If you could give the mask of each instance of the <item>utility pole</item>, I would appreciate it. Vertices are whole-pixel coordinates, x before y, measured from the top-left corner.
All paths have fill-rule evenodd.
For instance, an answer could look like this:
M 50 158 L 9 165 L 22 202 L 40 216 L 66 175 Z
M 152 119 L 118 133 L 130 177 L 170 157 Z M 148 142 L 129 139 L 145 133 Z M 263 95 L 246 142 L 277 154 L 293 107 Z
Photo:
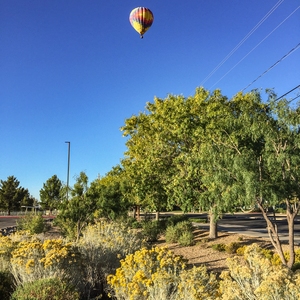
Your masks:
M 69 180 L 70 164 L 70 142 L 68 141 L 64 142 L 68 144 L 68 163 L 67 178 L 67 199 L 68 201 L 69 186 Z

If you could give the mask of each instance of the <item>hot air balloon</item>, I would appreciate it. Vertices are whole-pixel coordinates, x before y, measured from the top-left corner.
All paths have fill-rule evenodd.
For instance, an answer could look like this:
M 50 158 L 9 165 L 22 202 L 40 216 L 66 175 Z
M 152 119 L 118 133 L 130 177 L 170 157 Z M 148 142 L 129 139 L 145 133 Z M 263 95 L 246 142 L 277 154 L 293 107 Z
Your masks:
M 129 20 L 134 29 L 139 33 L 141 38 L 143 38 L 144 33 L 150 28 L 152 24 L 154 19 L 153 14 L 150 10 L 150 9 L 143 7 L 137 7 L 131 11 L 129 18 Z

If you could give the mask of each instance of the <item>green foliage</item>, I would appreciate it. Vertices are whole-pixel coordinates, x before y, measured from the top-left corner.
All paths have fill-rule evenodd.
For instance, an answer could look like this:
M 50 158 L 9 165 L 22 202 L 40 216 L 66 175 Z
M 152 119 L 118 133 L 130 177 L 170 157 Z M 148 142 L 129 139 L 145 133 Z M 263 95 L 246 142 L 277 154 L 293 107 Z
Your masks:
M 62 199 L 62 190 L 63 188 L 62 183 L 57 176 L 58 175 L 54 175 L 46 181 L 47 182 L 43 184 L 43 188 L 40 191 L 40 201 L 41 205 L 44 210 L 50 210 L 51 213 L 53 210 L 58 208 L 60 203 Z
M 69 300 L 79 300 L 79 293 L 71 286 L 66 283 L 62 282 L 59 278 L 45 278 L 47 279 L 42 279 L 28 283 L 18 286 L 16 290 L 12 295 L 11 300 L 62 300 L 60 299 Z
M 192 232 L 188 231 L 183 231 L 181 235 L 180 235 L 178 239 L 178 243 L 183 246 L 191 246 L 193 244 L 194 236 Z
M 178 241 L 179 235 L 178 237 L 178 232 L 175 226 L 171 226 L 167 227 L 167 228 L 165 232 L 165 238 L 167 243 L 177 243 Z
M 7 271 L 0 271 L 0 299 L 3 300 L 9 300 L 11 295 L 12 294 L 14 290 L 14 286 L 13 277 L 11 273 Z
M 192 222 L 199 223 L 207 223 L 207 219 L 201 218 L 190 218 L 188 219 Z
M 81 172 L 77 179 L 71 192 L 71 199 L 63 201 L 60 206 L 60 210 L 58 215 L 55 220 L 55 224 L 59 226 L 63 234 L 69 238 L 72 239 L 78 240 L 84 227 L 93 221 L 94 215 L 96 208 L 96 201 L 97 199 L 94 193 L 89 193 L 88 180 L 87 175 L 83 172 Z
M 7 211 L 9 215 L 12 210 L 20 210 L 21 208 L 21 204 L 32 205 L 33 201 L 33 199 L 29 194 L 28 190 L 23 188 L 19 186 L 20 182 L 13 176 L 8 176 L 7 180 L 6 181 L 2 180 L 0 182 L 0 209 L 5 210 Z
M 121 217 L 126 216 L 130 204 L 128 200 L 125 195 L 127 194 L 127 184 L 125 175 L 123 170 L 120 166 L 116 166 L 103 177 L 99 178 L 92 182 L 89 190 L 89 194 L 92 194 L 95 199 L 96 197 L 96 205 L 98 216 L 115 220 Z
M 38 214 L 28 214 L 17 220 L 18 231 L 19 230 L 27 230 L 32 234 L 37 234 L 42 233 L 45 231 L 46 227 L 46 225 L 42 215 Z
M 168 226 L 165 233 L 166 242 L 171 243 L 178 243 L 184 246 L 190 246 L 193 242 L 192 223 L 188 220 L 186 221 L 180 221 L 174 225 L 172 226 Z
M 150 221 L 143 221 L 142 224 L 142 231 L 145 238 L 148 242 L 152 242 L 157 241 L 159 237 L 163 230 L 164 229 L 160 226 L 161 224 L 159 220 L 153 220 L 155 221 L 148 220 Z
M 211 246 L 213 250 L 220 252 L 224 252 L 226 250 L 226 246 L 225 244 L 221 244 L 217 243 L 218 244 L 214 244 Z

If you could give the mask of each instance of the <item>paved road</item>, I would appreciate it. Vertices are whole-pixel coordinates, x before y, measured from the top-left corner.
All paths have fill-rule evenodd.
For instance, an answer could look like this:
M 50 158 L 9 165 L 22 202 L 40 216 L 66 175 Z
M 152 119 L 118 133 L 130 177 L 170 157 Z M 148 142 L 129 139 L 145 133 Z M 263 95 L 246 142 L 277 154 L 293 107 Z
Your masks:
M 248 214 L 238 214 L 230 215 L 228 214 L 224 215 L 223 219 L 218 222 L 218 230 L 233 233 L 245 234 L 245 235 L 265 238 L 269 238 L 266 226 L 266 222 L 263 217 L 260 213 L 250 213 Z M 276 222 L 280 239 L 280 240 L 285 242 L 288 241 L 288 227 L 286 219 L 284 215 L 276 215 Z M 300 245 L 300 218 L 296 218 L 294 225 L 295 234 L 294 237 L 296 244 Z M 200 228 L 208 228 L 209 224 L 199 224 Z M 200 216 L 203 217 L 203 215 Z
M 16 220 L 17 222 L 18 217 L 15 216 L 7 217 L 0 216 L 0 229 L 12 226 L 15 226 L 16 224 Z
M 0 216 L 0 229 L 12 226 L 15 226 L 16 225 L 16 221 L 20 218 L 17 216 Z M 50 216 L 44 216 L 44 218 L 50 218 L 50 219 L 54 217 Z

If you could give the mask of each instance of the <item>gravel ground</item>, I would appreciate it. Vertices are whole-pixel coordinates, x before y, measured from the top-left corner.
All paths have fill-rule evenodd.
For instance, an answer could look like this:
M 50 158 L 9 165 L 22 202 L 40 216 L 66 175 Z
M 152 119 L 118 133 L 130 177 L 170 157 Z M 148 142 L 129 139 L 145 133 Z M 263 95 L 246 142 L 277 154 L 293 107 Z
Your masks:
M 214 240 L 210 240 L 208 237 L 208 232 L 203 230 L 195 230 L 194 233 L 195 241 L 195 245 L 187 247 L 180 246 L 179 244 L 167 244 L 162 236 L 156 244 L 154 245 L 167 247 L 171 250 L 176 254 L 181 255 L 187 259 L 190 267 L 194 266 L 205 265 L 207 269 L 214 272 L 219 273 L 224 270 L 227 269 L 226 260 L 229 257 L 235 256 L 237 254 L 230 254 L 226 252 L 220 252 L 212 249 L 211 246 L 214 244 L 223 244 L 227 245 L 233 242 L 241 243 L 241 246 L 256 243 L 262 247 L 268 248 L 273 250 L 273 246 L 271 245 L 270 241 L 266 239 L 258 238 L 237 234 L 230 234 L 223 232 L 218 232 L 218 238 Z M 288 246 L 284 245 L 284 249 Z

